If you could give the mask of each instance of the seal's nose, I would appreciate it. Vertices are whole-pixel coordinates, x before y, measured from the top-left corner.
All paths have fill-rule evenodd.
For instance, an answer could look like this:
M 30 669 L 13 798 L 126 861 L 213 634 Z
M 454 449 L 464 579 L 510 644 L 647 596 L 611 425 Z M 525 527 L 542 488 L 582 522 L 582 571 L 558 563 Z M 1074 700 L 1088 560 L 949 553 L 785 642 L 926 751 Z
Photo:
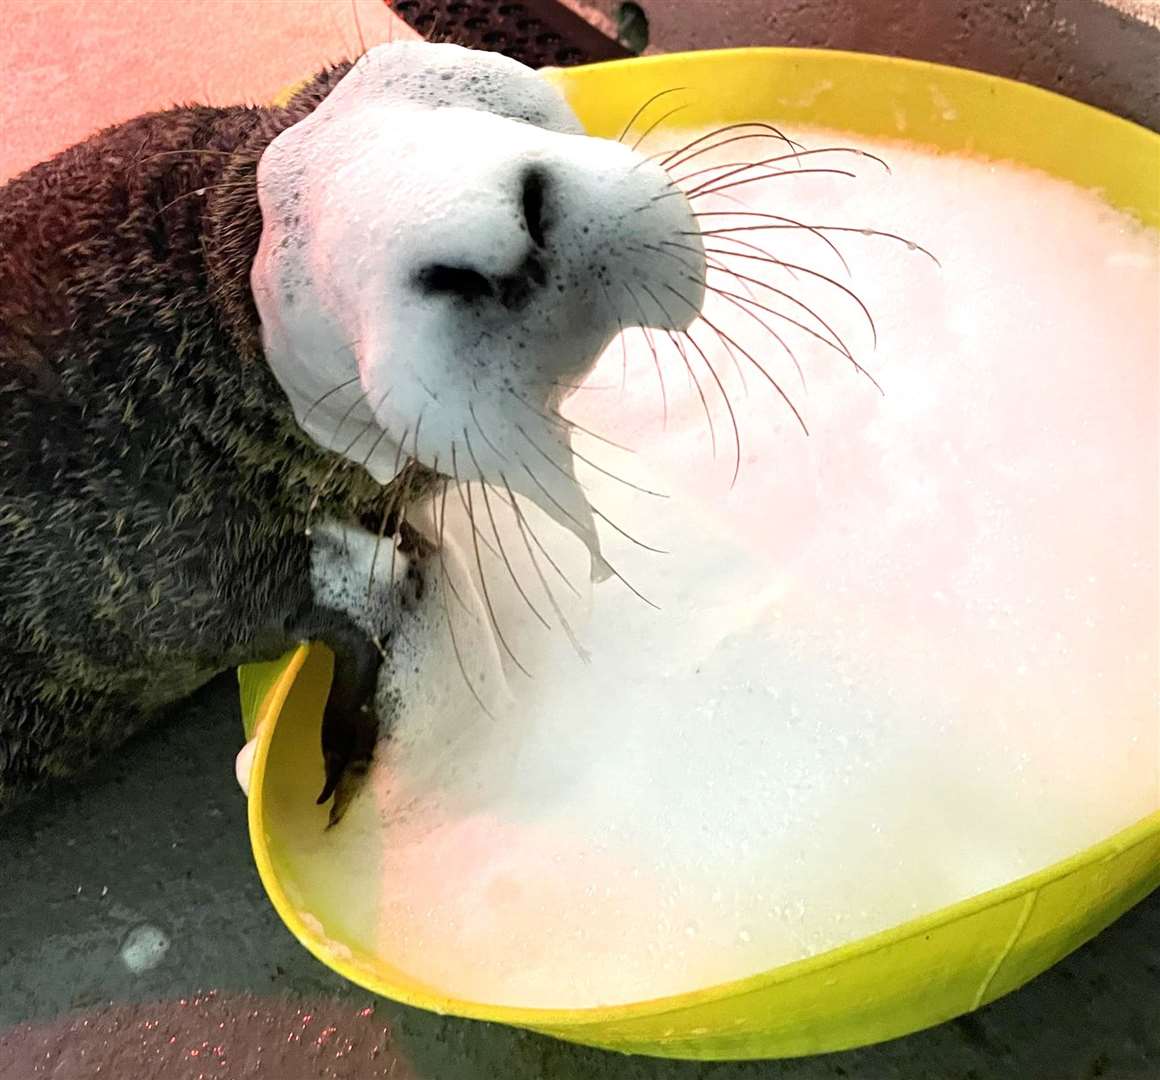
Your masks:
M 521 195 L 521 206 L 523 217 L 523 223 L 534 245 L 543 250 L 546 246 L 545 198 L 548 181 L 546 173 L 540 168 L 533 167 L 525 170 L 522 176 Z
M 545 207 L 548 178 L 543 168 L 533 167 L 524 170 L 519 177 L 518 202 L 520 217 L 516 219 L 516 227 L 527 235 L 530 243 L 520 263 L 510 273 L 488 274 L 470 260 L 455 264 L 431 262 L 416 273 L 416 285 L 427 295 L 445 295 L 466 304 L 494 300 L 508 310 L 518 310 L 529 301 L 536 289 L 546 284 L 548 276 L 544 260 L 548 245 L 548 219 Z

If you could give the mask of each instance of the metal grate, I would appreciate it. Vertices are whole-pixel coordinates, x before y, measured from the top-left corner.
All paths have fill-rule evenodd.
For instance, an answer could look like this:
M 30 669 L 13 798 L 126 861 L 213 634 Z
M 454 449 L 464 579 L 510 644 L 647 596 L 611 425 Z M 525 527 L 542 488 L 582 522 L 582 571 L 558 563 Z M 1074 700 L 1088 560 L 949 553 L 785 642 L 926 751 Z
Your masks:
M 387 0 L 388 5 L 410 26 L 430 40 L 449 42 L 483 50 L 500 52 L 531 67 L 566 66 L 628 57 L 634 54 L 602 33 L 578 15 L 553 0 L 524 0 L 517 2 L 485 0 Z

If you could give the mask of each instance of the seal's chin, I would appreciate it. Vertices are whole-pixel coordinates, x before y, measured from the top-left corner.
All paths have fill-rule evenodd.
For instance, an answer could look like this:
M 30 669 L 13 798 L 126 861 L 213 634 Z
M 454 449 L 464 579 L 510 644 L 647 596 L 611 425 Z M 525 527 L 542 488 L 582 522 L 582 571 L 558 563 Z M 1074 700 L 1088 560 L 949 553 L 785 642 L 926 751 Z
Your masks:
M 251 277 L 268 360 L 307 434 L 389 483 L 405 461 L 417 461 L 457 486 L 482 481 L 501 499 L 523 495 L 582 539 L 592 552 L 594 574 L 606 574 L 588 502 L 574 476 L 569 424 L 558 413 L 564 398 L 582 381 L 616 333 L 633 326 L 681 332 L 697 317 L 704 297 L 705 259 L 696 218 L 664 169 L 619 143 L 585 136 L 558 90 L 514 61 L 446 46 L 387 46 L 369 52 L 310 116 L 278 135 L 259 160 L 258 187 L 264 229 Z

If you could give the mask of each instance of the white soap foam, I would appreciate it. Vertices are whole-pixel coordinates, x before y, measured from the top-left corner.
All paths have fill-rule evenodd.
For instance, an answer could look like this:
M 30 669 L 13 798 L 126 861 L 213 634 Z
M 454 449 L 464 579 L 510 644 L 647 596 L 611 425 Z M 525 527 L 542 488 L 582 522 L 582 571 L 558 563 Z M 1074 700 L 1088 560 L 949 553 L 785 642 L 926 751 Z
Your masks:
M 728 392 L 741 436 L 736 485 L 730 418 L 699 354 L 687 352 L 713 413 L 716 459 L 702 406 L 682 359 L 665 343 L 666 423 L 653 359 L 642 334 L 631 334 L 625 373 L 616 343 L 568 410 L 578 424 L 636 448 L 630 455 L 580 435 L 575 447 L 592 462 L 670 498 L 648 496 L 584 465 L 578 470 L 594 507 L 661 555 L 642 548 L 601 519 L 601 543 L 610 563 L 660 610 L 641 602 L 618 579 L 590 586 L 584 549 L 530 504 L 522 512 L 575 591 L 525 542 L 501 491 L 489 493 L 505 555 L 550 633 L 512 586 L 478 489 L 471 490 L 489 602 L 524 675 L 490 633 L 467 515 L 454 492 L 447 501 L 448 560 L 464 599 L 452 602 L 460 651 L 502 670 L 515 704 L 492 700 L 485 715 L 442 644 L 408 654 L 413 687 L 438 687 L 426 700 L 413 688 L 367 794 L 317 846 L 332 878 L 351 882 L 338 936 L 357 939 L 445 993 L 496 1003 L 572 1008 L 644 999 L 751 974 L 843 943 L 1012 880 L 1103 839 L 1160 806 L 1158 559 L 1160 303 L 1157 238 L 1073 187 L 1024 170 L 821 133 L 798 136 L 811 146 L 856 142 L 889 158 L 892 176 L 858 164 L 859 180 L 789 175 L 696 201 L 698 210 L 771 212 L 814 225 L 867 226 L 913 238 L 938 254 L 942 269 L 903 243 L 856 233 L 827 233 L 849 259 L 850 277 L 816 235 L 786 229 L 733 235 L 855 287 L 877 323 L 877 351 L 855 303 L 822 280 L 733 257 L 731 268 L 787 291 L 823 315 L 883 387 L 885 397 L 842 356 L 780 319 L 806 380 L 757 322 L 717 295 L 705 315 L 734 339 L 736 361 L 705 324 L 693 331 Z M 713 283 L 809 323 L 809 315 L 772 292 L 717 271 Z M 800 407 L 810 438 L 740 348 L 757 358 Z M 562 615 L 586 649 L 587 663 L 559 627 Z M 710 217 L 705 227 L 760 223 L 760 219 Z M 708 247 L 754 251 L 721 239 Z
M 142 924 L 130 931 L 122 945 L 120 952 L 121 959 L 128 970 L 134 974 L 141 974 L 158 966 L 164 959 L 170 947 L 171 942 L 167 934 L 157 926 L 150 924 Z

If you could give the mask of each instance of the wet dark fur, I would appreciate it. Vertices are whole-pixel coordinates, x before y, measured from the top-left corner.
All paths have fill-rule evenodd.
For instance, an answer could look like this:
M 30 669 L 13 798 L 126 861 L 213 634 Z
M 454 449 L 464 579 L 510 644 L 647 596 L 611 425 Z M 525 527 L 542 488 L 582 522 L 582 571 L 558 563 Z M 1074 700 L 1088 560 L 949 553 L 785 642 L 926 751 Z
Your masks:
M 0 189 L 0 779 L 0 811 L 48 781 L 74 774 L 211 677 L 242 662 L 275 657 L 302 638 L 324 640 L 337 652 L 336 679 L 326 721 L 334 761 L 358 751 L 354 723 L 373 686 L 379 655 L 345 617 L 314 607 L 309 580 L 308 504 L 335 460 L 303 436 L 262 355 L 248 275 L 262 228 L 255 187 L 256 162 L 272 137 L 310 112 L 348 68 L 326 70 L 285 108 L 177 108 L 116 126 L 30 170 Z M 393 491 L 381 489 L 359 467 L 342 464 L 327 485 L 316 516 L 359 522 L 378 532 Z

